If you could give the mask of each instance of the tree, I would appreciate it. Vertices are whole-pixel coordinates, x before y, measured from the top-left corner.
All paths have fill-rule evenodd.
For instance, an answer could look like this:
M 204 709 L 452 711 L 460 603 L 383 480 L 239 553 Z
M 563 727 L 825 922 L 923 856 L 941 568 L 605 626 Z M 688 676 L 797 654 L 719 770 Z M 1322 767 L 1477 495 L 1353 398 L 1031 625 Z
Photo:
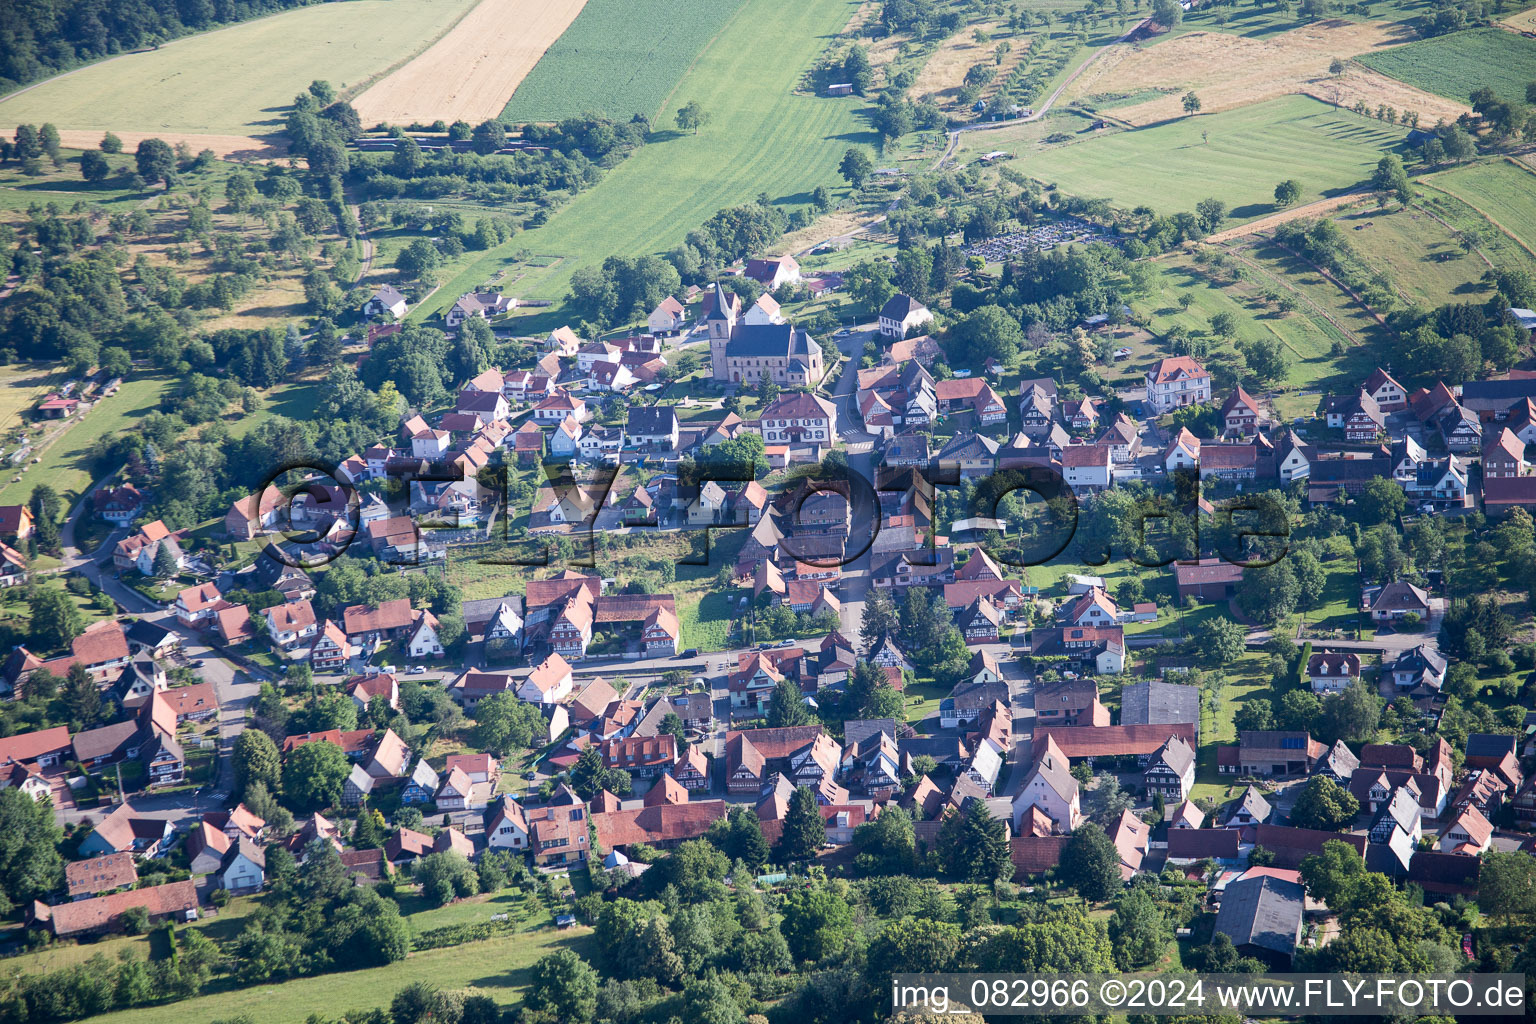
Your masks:
M 689 745 L 686 732 L 686 726 L 682 719 L 674 712 L 668 712 L 659 723 L 659 734 L 670 734 L 674 736 L 675 742 L 675 748 L 680 755 L 687 752 Z
M 1153 16 L 1157 23 L 1165 29 L 1170 31 L 1178 26 L 1182 19 L 1183 10 L 1178 0 L 1154 0 L 1152 10 Z
M 64 510 L 62 500 L 55 489 L 48 484 L 37 484 L 30 495 L 28 505 L 33 517 L 35 539 L 39 550 L 50 553 L 57 553 L 60 549 L 60 530 L 59 521 Z
M 698 130 L 710 121 L 710 115 L 697 100 L 691 100 L 676 112 L 675 121 L 679 130 L 690 132 L 697 136 Z
M 162 182 L 168 187 L 174 182 L 176 168 L 176 158 L 172 147 L 163 140 L 156 138 L 149 138 L 140 142 L 136 149 L 135 157 L 137 172 L 147 183 Z
M 1298 588 L 1294 574 L 1286 558 L 1271 564 L 1248 569 L 1244 573 L 1244 585 L 1238 595 L 1238 604 L 1248 616 L 1267 625 L 1273 625 L 1292 613 L 1298 599 Z
M 474 709 L 476 746 L 503 758 L 533 745 L 535 737 L 542 736 L 546 721 L 535 705 L 519 699 L 515 693 L 508 692 L 495 695 L 480 702 Z
M 779 856 L 789 862 L 809 861 L 814 858 L 826 841 L 825 825 L 814 792 L 808 787 L 796 788 L 785 817 L 781 836 L 778 846 Z
M 839 172 L 854 190 L 860 189 L 874 169 L 874 164 L 867 151 L 860 147 L 850 147 L 845 152 L 839 164 Z
M 1373 737 L 1380 723 L 1382 701 L 1371 684 L 1362 678 L 1356 678 L 1344 691 L 1327 697 L 1322 703 L 1317 730 L 1324 741 L 1330 743 L 1340 738 L 1356 743 Z
M 785 727 L 811 724 L 812 718 L 809 710 L 804 703 L 799 686 L 788 679 L 783 679 L 776 685 L 770 701 L 768 713 L 768 723 L 770 727 Z
M 842 950 L 852 933 L 852 913 L 847 903 L 841 895 L 822 884 L 805 886 L 791 893 L 784 903 L 781 930 L 792 954 L 802 963 L 815 963 Z
M 414 876 L 421 884 L 421 893 L 440 907 L 455 899 L 477 894 L 479 890 L 478 874 L 463 854 L 453 851 L 444 851 L 430 854 L 417 860 L 414 870 Z
M 1136 884 L 1122 897 L 1109 924 L 1109 932 L 1114 945 L 1116 962 L 1120 969 L 1128 971 L 1160 961 L 1171 935 L 1167 919 L 1147 884 Z
M 956 345 L 955 356 L 961 359 L 964 365 L 981 365 L 990 357 L 1006 365 L 1016 362 L 1023 350 L 1024 336 L 1018 319 L 999 306 L 986 304 L 959 320 L 950 328 L 949 336 Z
M 1536 912 L 1536 859 L 1523 852 L 1488 851 L 1483 857 L 1479 874 L 1477 902 L 1480 909 L 1508 924 L 1516 920 L 1529 920 Z
M 178 560 L 167 543 L 159 543 L 152 562 L 152 572 L 155 577 L 162 580 L 169 580 L 179 572 Z
M 990 883 L 1011 876 L 1013 871 L 1004 822 L 994 817 L 982 800 L 971 800 L 963 811 L 952 809 L 947 813 L 936 840 L 936 851 L 948 874 L 968 881 Z
M 1389 478 L 1379 477 L 1368 480 L 1358 500 L 1362 525 L 1371 526 L 1396 522 L 1406 509 L 1407 501 L 1403 488 Z
M 1370 180 L 1371 188 L 1377 192 L 1389 195 L 1397 199 L 1399 203 L 1406 206 L 1411 200 L 1412 194 L 1405 170 L 1400 158 L 1395 155 L 1387 154 L 1379 160 Z
M 523 1009 L 525 1016 L 537 1022 L 558 1022 L 596 1019 L 597 999 L 599 983 L 598 975 L 589 964 L 573 951 L 564 948 L 542 958 L 532 967 L 530 982 L 524 998 Z
M 584 800 L 591 800 L 600 790 L 606 790 L 620 796 L 628 794 L 632 785 L 628 773 L 618 769 L 609 769 L 604 766 L 602 757 L 597 747 L 589 746 L 582 750 L 570 773 L 571 787 Z
M 1197 94 L 1191 90 L 1184 95 L 1181 100 L 1182 106 L 1187 115 L 1192 115 L 1198 112 L 1202 107 L 1201 101 Z
M 81 173 L 84 180 L 94 183 L 102 181 L 110 174 L 111 168 L 106 158 L 101 152 L 94 150 L 87 150 L 81 153 L 80 161 Z
M 1274 197 L 1276 204 L 1282 207 L 1289 207 L 1300 199 L 1302 192 L 1301 184 L 1293 179 L 1286 179 L 1275 186 Z
M 108 131 L 104 135 L 99 145 L 100 150 L 104 153 L 110 153 L 112 154 L 121 153 L 123 147 L 122 140 L 112 132 Z
M 1207 234 L 1217 229 L 1225 218 L 1226 214 L 1226 207 L 1223 202 L 1215 198 L 1207 198 L 1199 201 L 1196 207 L 1196 216 L 1200 226 Z
M 893 269 L 890 264 L 879 260 L 865 260 L 853 266 L 844 276 L 845 288 L 854 301 L 871 315 L 875 315 L 896 292 Z
M 62 839 L 61 831 L 55 823 L 51 800 L 36 800 L 16 786 L 0 789 L 0 910 L 9 915 L 15 908 L 62 888 L 64 867 L 56 846 Z
M 90 677 L 83 663 L 77 662 L 72 664 L 67 674 L 62 700 L 72 720 L 80 723 L 84 727 L 90 727 L 98 723 L 102 716 L 103 705 L 102 691 Z
M 276 791 L 281 783 L 282 761 L 277 746 L 265 732 L 255 728 L 247 728 L 237 737 L 233 745 L 233 761 L 236 791 L 243 795 L 253 783 L 262 783 L 270 791 Z
M 1316 608 L 1320 602 L 1327 582 L 1327 577 L 1318 558 L 1309 551 L 1302 550 L 1290 556 L 1291 570 L 1296 582 L 1297 596 L 1297 606 L 1304 611 Z
M 327 741 L 318 741 L 305 744 L 290 752 L 283 770 L 283 791 L 288 803 L 297 810 L 319 810 L 339 802 L 351 764 L 340 747 Z
M 728 816 L 713 823 L 706 838 L 732 861 L 740 861 L 755 873 L 768 863 L 770 848 L 762 832 L 760 822 L 756 815 L 749 807 L 734 806 Z
M 365 804 L 360 810 L 351 837 L 352 845 L 358 849 L 378 849 L 383 847 L 387 838 L 387 827 L 383 816 L 378 810 L 369 808 Z
M 1341 59 L 1336 57 L 1331 60 L 1329 67 L 1329 74 L 1336 76 L 1342 74 L 1346 67 L 1345 62 Z
M 865 874 L 902 874 L 908 872 L 915 862 L 915 832 L 911 816 L 899 807 L 890 807 L 874 819 L 854 829 L 853 844 L 857 854 L 855 863 Z
M 1358 851 L 1349 844 L 1336 839 L 1324 842 L 1321 853 L 1304 858 L 1299 869 L 1301 878 L 1309 895 L 1335 908 L 1340 907 L 1346 893 L 1356 880 L 1366 873 L 1365 865 Z
M 1191 651 L 1203 662 L 1212 665 L 1228 664 L 1237 660 L 1245 649 L 1245 631 L 1241 625 L 1229 618 L 1215 616 L 1195 625 L 1190 642 Z
M 1298 827 L 1326 831 L 1344 831 L 1350 826 L 1359 810 L 1359 801 L 1349 791 L 1342 789 L 1327 776 L 1318 775 L 1311 778 L 1301 792 L 1291 812 L 1291 823 Z
M 419 237 L 402 249 L 395 261 L 395 267 L 408 278 L 426 283 L 432 280 L 442 260 L 441 253 L 431 241 Z
M 53 588 L 35 587 L 28 600 L 29 609 L 28 646 L 37 651 L 55 651 L 67 648 L 84 629 L 84 620 L 81 611 L 65 591 Z
M 474 152 L 483 155 L 488 155 L 494 153 L 506 145 L 506 132 L 505 127 L 498 119 L 486 119 L 474 129 L 471 140 L 471 147 Z
M 936 973 L 948 970 L 960 950 L 960 926 L 954 923 L 907 917 L 886 923 L 871 941 L 867 955 L 867 975 L 874 983 L 883 985 L 892 975 L 902 973 Z
M 1075 889 L 1084 899 L 1093 902 L 1102 902 L 1121 886 L 1119 851 L 1098 824 L 1086 823 L 1075 830 L 1063 851 L 1056 872 L 1061 881 Z

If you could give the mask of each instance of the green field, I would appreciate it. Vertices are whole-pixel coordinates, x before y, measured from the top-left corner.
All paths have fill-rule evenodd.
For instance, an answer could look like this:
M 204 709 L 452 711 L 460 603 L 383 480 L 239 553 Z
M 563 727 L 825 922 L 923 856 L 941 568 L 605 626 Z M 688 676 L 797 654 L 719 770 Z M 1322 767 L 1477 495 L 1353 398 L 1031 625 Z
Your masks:
M 590 928 L 564 932 L 548 931 L 510 935 L 459 946 L 413 953 L 405 960 L 386 967 L 302 978 L 271 985 L 263 985 L 181 1001 L 170 1007 L 145 1007 L 111 1013 L 92 1018 L 104 1024 L 159 1024 L 173 1014 L 177 1019 L 198 1022 L 229 1019 L 246 1013 L 263 1024 L 301 1024 L 314 1013 L 333 1014 L 388 1006 L 395 993 L 416 981 L 424 981 L 444 989 L 475 987 L 505 1006 L 517 1002 L 528 983 L 529 968 L 539 957 L 567 945 L 590 959 Z
M 1332 218 L 1344 229 L 1351 244 L 1373 267 L 1389 271 L 1405 304 L 1480 300 L 1485 290 L 1480 279 L 1487 266 L 1479 256 L 1464 252 L 1450 229 L 1418 208 L 1399 209 L 1390 212 L 1364 203 L 1356 209 Z
M 1273 212 L 1273 187 L 1282 178 L 1296 178 L 1303 187 L 1302 203 L 1346 190 L 1366 179 L 1382 154 L 1397 148 L 1406 132 L 1305 97 L 1288 97 L 1212 115 L 1191 117 L 1138 130 L 1120 132 L 1033 152 L 1019 145 L 1012 168 L 1079 197 L 1108 199 L 1126 206 L 1145 204 L 1164 214 L 1193 209 L 1201 199 L 1214 196 L 1227 204 L 1233 220 L 1247 220 Z M 983 146 L 989 133 L 977 133 L 976 145 Z
M 1451 194 L 1474 208 L 1524 245 L 1526 252 L 1536 250 L 1536 174 L 1504 159 L 1466 166 L 1430 176 L 1423 182 Z
M 857 98 L 825 99 L 795 92 L 801 77 L 831 36 L 841 31 L 858 5 L 852 0 L 807 0 L 788 6 L 776 0 L 746 0 L 738 16 L 702 51 L 675 93 L 701 103 L 712 120 L 697 136 L 672 133 L 639 149 L 597 184 L 559 209 L 543 227 L 521 233 L 503 246 L 479 254 L 411 314 L 414 320 L 438 311 L 509 263 L 512 253 L 524 249 L 545 257 L 565 257 L 547 268 L 532 268 L 516 285 L 520 297 L 560 300 L 575 269 L 600 263 L 605 256 L 664 252 L 720 209 L 749 201 L 763 192 L 776 202 L 805 204 L 816 186 L 827 185 L 839 196 L 846 191 L 836 165 L 851 144 L 872 145 L 878 140 L 861 115 L 865 102 Z
M 1421 89 L 1463 102 L 1478 88 L 1489 85 L 1504 101 L 1524 102 L 1526 83 L 1536 79 L 1536 41 L 1508 31 L 1490 27 L 1451 34 L 1363 55 L 1356 59 L 1362 64 Z
M 507 123 L 554 120 L 593 111 L 624 119 L 637 113 L 652 119 L 656 128 L 670 127 L 670 112 L 660 109 L 698 54 L 742 6 L 743 0 L 589 0 L 583 10 L 517 88 L 502 116 Z
M 63 75 L 0 101 L 0 125 L 50 121 L 62 129 L 102 129 L 260 135 L 280 130 L 285 108 L 314 79 L 323 77 L 339 89 L 359 86 L 424 49 L 474 5 L 473 0 L 350 0 L 302 8 L 169 43 L 155 50 L 128 54 Z
M 17 482 L 0 487 L 0 504 L 25 502 L 38 482 L 49 482 L 71 504 L 92 482 L 83 458 L 98 438 L 121 433 L 149 413 L 159 408 L 161 397 L 172 381 L 165 377 L 128 379 L 115 396 L 104 399 L 81 420 L 71 427 L 43 453 L 39 464 L 27 466 Z M 12 467 L 7 467 L 6 482 L 16 475 Z

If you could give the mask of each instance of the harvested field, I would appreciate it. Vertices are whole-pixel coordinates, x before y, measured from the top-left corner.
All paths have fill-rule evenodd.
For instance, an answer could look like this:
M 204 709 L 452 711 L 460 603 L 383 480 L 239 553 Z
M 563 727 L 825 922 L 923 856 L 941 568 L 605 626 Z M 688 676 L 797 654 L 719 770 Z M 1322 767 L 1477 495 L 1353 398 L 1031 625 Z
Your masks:
M 880 224 L 884 218 L 879 212 L 863 210 L 848 210 L 825 214 L 803 229 L 785 236 L 775 248 L 792 253 L 818 245 L 827 240 L 846 237 L 874 225 Z
M 338 91 L 356 89 L 422 50 L 471 7 L 473 0 L 352 0 L 300 8 L 177 40 L 155 49 L 125 54 L 63 74 L 0 99 L 0 121 L 9 124 L 51 122 L 63 130 L 114 131 L 127 141 L 130 132 L 172 139 L 183 133 L 225 137 L 262 136 L 281 131 L 292 98 L 317 78 L 327 79 Z M 237 149 L 232 140 L 222 148 Z
M 113 131 L 122 140 L 124 152 L 132 153 L 140 142 L 151 137 L 161 139 L 173 145 L 184 142 L 195 153 L 208 148 L 221 158 L 240 160 L 271 160 L 287 155 L 287 146 L 281 136 L 220 135 L 170 131 Z M 64 129 L 59 132 L 62 146 L 67 149 L 98 149 L 104 133 L 100 130 Z M 14 126 L 0 127 L 0 133 L 9 137 L 14 134 Z
M 428 123 L 440 118 L 449 122 L 460 119 L 474 123 L 499 116 L 518 86 L 582 10 L 587 0 L 481 0 L 478 6 L 426 51 L 352 100 L 364 124 L 388 123 L 395 124 Z
M 1217 112 L 1290 94 L 1302 94 L 1347 107 L 1362 99 L 1373 110 L 1380 104 L 1417 113 L 1429 125 L 1442 118 L 1452 121 L 1469 107 L 1353 64 L 1339 77 L 1327 74 L 1332 59 L 1376 52 L 1406 41 L 1405 28 L 1396 24 L 1362 24 L 1332 20 L 1260 39 L 1210 32 L 1192 32 L 1137 51 L 1124 48 L 1123 56 L 1106 56 L 1071 85 L 1063 99 L 1130 97 L 1151 90 L 1165 90 L 1165 94 L 1113 110 L 1116 117 L 1140 126 L 1183 116 L 1181 95 L 1192 88 L 1201 98 L 1205 114 Z
M 1510 15 L 1502 19 L 1501 24 L 1524 33 L 1536 33 L 1536 6 L 1514 14 Z
M 978 43 L 972 33 L 978 30 L 991 34 L 999 33 L 1000 26 L 990 22 L 962 29 L 941 44 L 924 65 L 909 93 L 915 100 L 930 98 L 942 105 L 952 104 L 963 86 L 966 73 L 973 65 L 984 64 L 995 66 L 997 74 L 993 82 L 1002 82 L 1025 55 L 1029 41 L 1029 36 L 1013 36 L 1002 28 L 1002 33 L 984 43 Z M 1001 65 L 995 64 L 994 49 L 1000 42 L 1007 42 L 1011 49 L 1004 55 Z

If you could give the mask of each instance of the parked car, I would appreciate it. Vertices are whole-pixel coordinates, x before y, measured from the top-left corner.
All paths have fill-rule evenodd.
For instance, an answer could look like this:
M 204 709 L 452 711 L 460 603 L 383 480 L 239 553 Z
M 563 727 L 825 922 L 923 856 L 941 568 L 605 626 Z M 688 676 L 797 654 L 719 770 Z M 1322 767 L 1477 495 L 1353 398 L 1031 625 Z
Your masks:
M 426 667 L 422 665 L 411 666 L 407 673 L 410 675 L 418 675 L 426 673 Z
M 697 657 L 699 654 L 699 648 L 688 648 L 676 656 L 680 659 L 683 659 Z

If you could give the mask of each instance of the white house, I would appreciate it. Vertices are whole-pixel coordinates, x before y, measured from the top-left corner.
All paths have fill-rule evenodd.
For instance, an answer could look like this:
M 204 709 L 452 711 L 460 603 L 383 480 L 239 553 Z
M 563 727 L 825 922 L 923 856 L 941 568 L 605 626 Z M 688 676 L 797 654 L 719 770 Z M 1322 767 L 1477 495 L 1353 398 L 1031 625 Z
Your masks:
M 1031 807 L 1038 807 L 1054 824 L 1057 831 L 1069 834 L 1081 820 L 1079 784 L 1071 775 L 1069 762 L 1052 739 L 1047 739 L 1043 749 L 1037 752 L 1034 764 L 1022 787 L 1012 800 L 1012 823 L 1015 834 L 1028 834 L 1020 829 L 1024 819 Z
M 518 686 L 518 696 L 525 701 L 541 705 L 555 704 L 563 700 L 573 692 L 573 673 L 570 665 L 560 653 L 552 653 Z
M 429 657 L 438 658 L 444 656 L 445 651 L 438 634 L 438 620 L 430 611 L 422 609 L 416 612 L 407 643 L 407 648 L 411 659 L 420 659 Z
M 684 327 L 688 318 L 687 308 L 673 296 L 668 295 L 648 316 L 648 327 L 654 335 L 667 335 L 676 333 Z
M 294 602 L 288 602 L 265 609 L 263 613 L 266 619 L 269 636 L 273 644 L 281 648 L 289 648 L 318 633 L 318 625 L 311 604 L 307 599 Z
M 903 340 L 911 329 L 931 323 L 933 319 L 933 313 L 924 305 L 913 297 L 899 293 L 885 303 L 878 315 L 879 333 L 888 339 Z
M 1148 403 L 1156 414 L 1161 415 L 1177 407 L 1210 402 L 1212 397 L 1211 375 L 1198 361 L 1188 356 L 1175 356 L 1162 358 L 1146 372 L 1146 387 Z
M 218 886 L 230 892 L 254 891 L 260 889 L 264 882 L 265 857 L 263 848 L 241 835 L 230 847 L 215 878 Z
M 492 849 L 522 850 L 527 848 L 529 839 L 529 829 L 526 815 L 522 807 L 510 796 L 503 796 L 486 825 L 485 831 L 487 846 Z
M 391 285 L 383 285 L 372 294 L 362 307 L 362 314 L 365 319 L 388 315 L 398 320 L 404 317 L 410 308 L 405 295 Z

